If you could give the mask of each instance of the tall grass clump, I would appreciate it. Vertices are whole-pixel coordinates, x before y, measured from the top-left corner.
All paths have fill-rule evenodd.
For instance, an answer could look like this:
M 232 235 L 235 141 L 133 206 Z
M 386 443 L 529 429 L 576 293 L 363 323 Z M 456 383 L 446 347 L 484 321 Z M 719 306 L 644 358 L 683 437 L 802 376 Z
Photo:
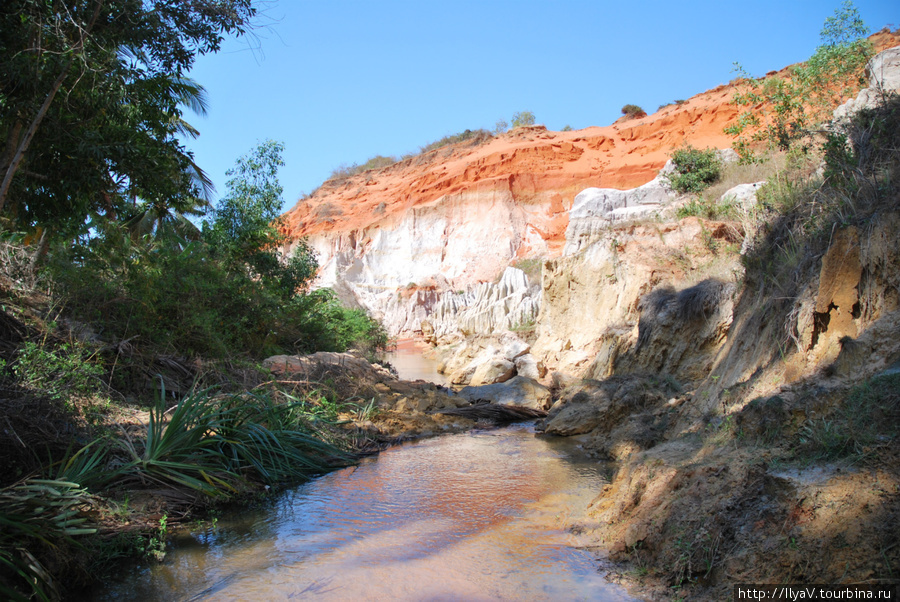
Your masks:
M 799 430 L 796 451 L 796 456 L 824 460 L 834 460 L 844 458 L 863 458 L 878 452 L 894 443 L 900 434 L 900 374 L 887 374 L 870 379 L 853 388 L 845 400 L 828 416 L 808 420 Z
M 343 164 L 334 169 L 329 176 L 329 180 L 339 182 L 367 171 L 375 170 L 390 166 L 398 162 L 398 157 L 389 156 L 375 155 L 362 164 L 352 163 L 354 164 Z
M 255 481 L 270 485 L 301 481 L 352 462 L 351 457 L 345 452 L 319 438 L 305 419 L 308 414 L 301 403 L 276 403 L 270 395 L 262 393 L 217 396 L 208 391 L 197 391 L 183 398 L 167 411 L 161 403 L 151 411 L 144 439 L 138 439 L 125 434 L 111 452 L 124 451 L 128 459 L 113 475 L 117 481 L 138 481 L 143 485 L 160 485 L 177 488 L 187 488 L 209 498 L 227 498 L 245 489 L 249 482 Z
M 794 153 L 785 170 L 770 178 L 757 193 L 759 220 L 766 223 L 765 239 L 758 242 L 744 258 L 748 276 L 765 290 L 794 295 L 803 280 L 818 267 L 818 259 L 825 250 L 835 228 L 865 224 L 874 213 L 893 208 L 900 180 L 900 97 L 886 96 L 879 107 L 861 111 L 840 127 L 828 132 L 820 148 L 820 155 Z M 825 170 L 818 170 L 821 160 Z
M 97 529 L 88 523 L 86 514 L 93 504 L 92 496 L 78 483 L 56 480 L 32 478 L 0 490 L 0 594 L 4 599 L 21 601 L 60 599 L 63 589 L 37 556 L 52 556 L 62 546 L 77 545 L 76 537 L 95 533 Z
M 494 137 L 491 133 L 484 129 L 470 130 L 468 129 L 464 131 L 456 134 L 446 136 L 438 140 L 423 146 L 419 150 L 419 154 L 425 154 L 434 150 L 450 145 L 466 142 L 474 146 L 490 141 Z

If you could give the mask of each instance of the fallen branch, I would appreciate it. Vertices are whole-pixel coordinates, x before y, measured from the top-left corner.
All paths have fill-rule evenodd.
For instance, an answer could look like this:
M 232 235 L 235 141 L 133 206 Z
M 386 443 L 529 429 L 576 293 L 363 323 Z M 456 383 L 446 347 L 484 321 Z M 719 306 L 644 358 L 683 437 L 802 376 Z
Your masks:
M 430 413 L 437 414 L 459 416 L 475 420 L 484 419 L 499 423 L 506 423 L 529 420 L 546 417 L 546 411 L 526 407 L 502 404 L 478 403 L 478 404 L 466 407 L 438 410 Z

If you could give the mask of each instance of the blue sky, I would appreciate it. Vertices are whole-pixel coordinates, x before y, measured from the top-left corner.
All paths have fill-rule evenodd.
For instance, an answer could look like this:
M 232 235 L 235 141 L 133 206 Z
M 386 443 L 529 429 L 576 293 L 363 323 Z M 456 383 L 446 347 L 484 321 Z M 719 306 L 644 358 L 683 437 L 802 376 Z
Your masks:
M 261 140 L 272 138 L 287 145 L 280 177 L 284 190 L 284 210 L 291 208 L 302 193 L 312 191 L 340 164 L 362 163 L 374 155 L 402 155 L 449 134 L 476 128 L 492 129 L 499 118 L 510 122 L 514 112 L 530 109 L 548 129 L 608 125 L 618 118 L 623 104 L 638 104 L 651 113 L 661 104 L 688 97 L 731 80 L 735 60 L 756 76 L 808 58 L 815 50 L 824 21 L 840 5 L 838 0 L 663 1 L 497 0 L 435 2 L 430 0 L 278 0 L 261 3 L 264 13 L 252 39 L 227 40 L 221 53 L 200 57 L 191 74 L 209 93 L 210 107 L 207 117 L 187 116 L 202 134 L 187 145 L 216 184 L 218 197 L 225 195 L 226 170 Z M 900 25 L 897 0 L 856 0 L 855 5 L 871 30 Z

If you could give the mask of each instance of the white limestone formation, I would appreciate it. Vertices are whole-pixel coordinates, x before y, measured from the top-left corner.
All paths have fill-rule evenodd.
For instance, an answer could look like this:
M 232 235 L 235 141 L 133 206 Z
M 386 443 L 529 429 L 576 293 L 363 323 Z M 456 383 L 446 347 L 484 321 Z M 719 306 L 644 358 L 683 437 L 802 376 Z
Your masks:
M 504 332 L 533 324 L 539 312 L 541 295 L 539 284 L 532 285 L 523 271 L 512 267 L 507 267 L 498 283 L 482 283 L 465 292 L 448 292 L 443 294 L 434 306 L 428 319 L 439 342 L 470 335 L 488 335 Z

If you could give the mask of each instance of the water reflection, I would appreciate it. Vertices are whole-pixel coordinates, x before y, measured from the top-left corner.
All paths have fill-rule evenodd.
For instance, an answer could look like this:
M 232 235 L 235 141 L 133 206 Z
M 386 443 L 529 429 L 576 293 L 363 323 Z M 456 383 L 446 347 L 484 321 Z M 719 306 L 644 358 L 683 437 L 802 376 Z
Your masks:
M 404 380 L 422 380 L 444 385 L 448 384 L 446 378 L 437 371 L 438 362 L 422 354 L 429 348 L 421 343 L 411 340 L 402 340 L 397 342 L 393 350 L 382 354 L 383 358 L 392 364 L 397 370 L 399 377 Z
M 627 599 L 619 590 L 603 581 L 591 558 L 572 548 L 573 539 L 564 526 L 576 519 L 597 490 L 598 466 L 566 462 L 562 453 L 521 425 L 507 430 L 454 435 L 394 448 L 358 466 L 327 475 L 281 496 L 267 511 L 239 517 L 215 531 L 206 531 L 181 542 L 162 565 L 146 569 L 102 595 L 98 599 L 185 600 L 315 599 L 320 600 L 472 600 Z

